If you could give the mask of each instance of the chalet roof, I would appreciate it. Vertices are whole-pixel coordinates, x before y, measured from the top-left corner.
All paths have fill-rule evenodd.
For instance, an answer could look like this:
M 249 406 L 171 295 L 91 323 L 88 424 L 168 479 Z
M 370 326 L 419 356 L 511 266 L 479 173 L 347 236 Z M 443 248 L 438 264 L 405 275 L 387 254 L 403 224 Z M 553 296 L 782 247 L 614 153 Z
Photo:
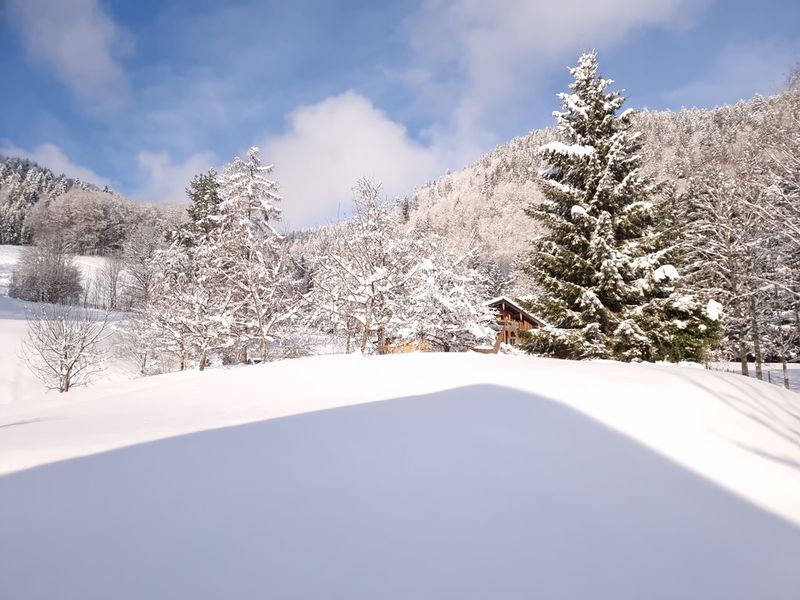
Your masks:
M 502 310 L 507 309 L 519 313 L 526 320 L 535 325 L 543 327 L 547 326 L 547 323 L 542 319 L 534 315 L 525 309 L 517 302 L 505 296 L 500 296 L 485 302 L 488 307 Z

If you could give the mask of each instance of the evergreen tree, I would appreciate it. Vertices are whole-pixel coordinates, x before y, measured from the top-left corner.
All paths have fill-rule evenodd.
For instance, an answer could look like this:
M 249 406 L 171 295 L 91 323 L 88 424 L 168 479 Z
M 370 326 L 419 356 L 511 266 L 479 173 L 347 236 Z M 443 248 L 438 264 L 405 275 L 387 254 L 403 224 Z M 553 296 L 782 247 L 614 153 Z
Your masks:
M 195 176 L 190 183 L 186 191 L 191 203 L 187 210 L 190 222 L 179 230 L 179 234 L 183 242 L 190 245 L 200 243 L 206 240 L 219 223 L 218 216 L 222 199 L 220 195 L 220 185 L 217 173 L 211 168 L 207 173 L 202 173 Z
M 551 325 L 530 335 L 527 351 L 566 359 L 613 358 L 621 360 L 697 359 L 714 325 L 697 301 L 680 294 L 676 288 L 677 270 L 667 262 L 667 235 L 657 227 L 656 186 L 640 173 L 642 136 L 631 129 L 632 110 L 617 114 L 626 99 L 618 92 L 606 90 L 613 81 L 599 76 L 596 53 L 582 54 L 578 66 L 570 70 L 574 79 L 570 93 L 559 94 L 564 110 L 554 113 L 563 140 L 546 144 L 538 150 L 548 167 L 540 173 L 540 184 L 545 200 L 526 211 L 548 231 L 536 241 L 526 269 L 538 284 L 540 293 L 531 307 Z M 696 348 L 686 340 L 679 342 L 689 331 L 700 337 Z
M 258 147 L 251 147 L 248 151 L 246 160 L 237 156 L 224 170 L 220 178 L 222 198 L 221 213 L 227 227 L 243 227 L 248 230 L 251 236 L 258 236 L 276 232 L 269 223 L 279 220 L 281 211 L 277 204 L 281 199 L 277 192 L 277 183 L 267 178 L 272 169 L 272 165 L 262 166 Z
M 276 205 L 281 199 L 277 192 L 277 183 L 267 178 L 273 166 L 262 166 L 258 148 L 250 147 L 245 160 L 237 157 L 225 168 L 220 179 L 220 194 L 222 198 L 216 220 L 218 226 L 209 238 L 209 263 L 215 274 L 216 281 L 231 293 L 230 309 L 232 313 L 231 332 L 235 343 L 241 346 L 240 358 L 245 360 L 251 340 L 257 340 L 261 361 L 267 361 L 270 343 L 276 340 L 279 329 L 294 318 L 299 292 L 299 283 L 294 276 L 294 269 L 282 237 L 278 235 L 271 223 L 280 219 L 281 209 Z

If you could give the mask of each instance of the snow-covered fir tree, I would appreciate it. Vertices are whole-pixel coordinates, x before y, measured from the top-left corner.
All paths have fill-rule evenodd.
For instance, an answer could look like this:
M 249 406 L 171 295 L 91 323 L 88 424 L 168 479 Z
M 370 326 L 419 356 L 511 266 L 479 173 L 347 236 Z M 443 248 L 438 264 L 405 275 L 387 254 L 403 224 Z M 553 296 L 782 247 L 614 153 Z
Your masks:
M 641 135 L 631 127 L 633 113 L 629 110 L 617 114 L 626 99 L 620 93 L 606 89 L 614 82 L 599 75 L 596 53 L 582 54 L 576 67 L 570 70 L 574 80 L 570 93 L 559 94 L 564 111 L 555 113 L 561 140 L 543 145 L 539 151 L 546 165 L 539 176 L 544 201 L 529 207 L 528 213 L 547 229 L 536 241 L 526 268 L 540 289 L 532 306 L 550 325 L 531 334 L 526 346 L 528 352 L 564 358 L 613 358 L 621 360 L 701 359 L 703 346 L 715 327 L 698 302 L 676 289 L 677 271 L 668 261 L 668 237 L 658 227 L 655 185 L 641 173 Z
M 205 173 L 197 174 L 191 181 L 186 191 L 190 204 L 187 210 L 188 222 L 176 230 L 176 234 L 181 243 L 188 245 L 194 245 L 206 242 L 212 231 L 219 226 L 220 207 L 222 200 L 220 193 L 220 186 L 218 174 L 212 169 Z
M 250 148 L 246 161 L 237 157 L 218 177 L 212 172 L 197 176 L 187 190 L 190 197 L 189 222 L 173 232 L 171 246 L 157 254 L 158 275 L 155 282 L 155 290 L 135 329 L 135 335 L 154 336 L 153 341 L 142 346 L 177 357 L 182 368 L 191 361 L 202 370 L 213 357 L 236 355 L 240 361 L 246 361 L 252 346 L 257 347 L 261 360 L 267 360 L 270 344 L 277 339 L 279 329 L 293 319 L 299 305 L 300 292 L 294 265 L 286 251 L 286 245 L 272 225 L 280 216 L 276 183 L 265 177 L 272 167 L 261 167 L 258 148 Z
M 294 318 L 298 307 L 299 283 L 296 279 L 294 266 L 288 255 L 285 242 L 275 229 L 274 224 L 280 218 L 281 210 L 277 205 L 281 199 L 277 192 L 277 184 L 266 177 L 273 167 L 261 165 L 258 147 L 248 149 L 247 159 L 236 158 L 225 168 L 221 176 L 221 200 L 218 213 L 214 218 L 219 224 L 208 236 L 209 254 L 217 282 L 232 293 L 232 333 L 240 347 L 242 361 L 246 359 L 249 343 L 256 339 L 261 361 L 267 361 L 270 343 L 276 340 L 277 329 Z

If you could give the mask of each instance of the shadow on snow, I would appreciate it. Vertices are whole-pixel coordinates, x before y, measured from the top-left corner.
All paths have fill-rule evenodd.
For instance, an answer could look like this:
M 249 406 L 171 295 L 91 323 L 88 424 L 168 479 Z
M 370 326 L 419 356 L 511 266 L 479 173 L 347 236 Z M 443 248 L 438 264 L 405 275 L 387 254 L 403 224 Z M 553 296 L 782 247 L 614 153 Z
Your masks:
M 310 598 L 453 599 L 518 598 L 710 599 L 795 598 L 800 585 L 800 530 L 568 407 L 533 395 L 494 386 L 474 386 L 427 395 L 340 408 L 160 440 L 92 456 L 64 461 L 0 477 L 0 597 L 5 598 Z

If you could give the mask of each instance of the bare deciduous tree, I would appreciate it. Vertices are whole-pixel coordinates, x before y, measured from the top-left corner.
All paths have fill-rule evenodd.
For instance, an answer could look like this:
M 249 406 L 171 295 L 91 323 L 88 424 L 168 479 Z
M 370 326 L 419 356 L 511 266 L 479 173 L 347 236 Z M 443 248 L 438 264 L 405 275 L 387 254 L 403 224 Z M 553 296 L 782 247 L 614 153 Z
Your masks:
M 95 277 L 96 299 L 97 304 L 104 309 L 113 310 L 117 309 L 123 266 L 122 261 L 116 256 L 109 256 L 104 265 L 97 273 Z
M 157 228 L 145 225 L 140 225 L 129 234 L 122 252 L 122 267 L 125 273 L 123 279 L 122 292 L 124 296 L 124 305 L 134 310 L 145 311 L 153 299 L 153 295 L 156 284 L 156 271 L 154 264 L 158 253 L 164 244 L 163 236 Z
M 41 239 L 36 245 L 26 248 L 16 269 L 13 274 L 9 294 L 12 297 L 35 302 L 64 303 L 72 303 L 77 301 L 81 294 L 80 272 L 73 264 L 71 257 L 66 251 L 62 240 L 58 236 Z
M 23 343 L 23 357 L 30 371 L 50 389 L 57 389 L 60 393 L 67 392 L 74 386 L 88 384 L 94 376 L 102 370 L 105 354 L 102 343 L 109 333 L 109 315 L 108 310 L 98 317 L 90 311 L 72 306 L 47 305 L 29 314 L 27 322 L 27 338 Z

